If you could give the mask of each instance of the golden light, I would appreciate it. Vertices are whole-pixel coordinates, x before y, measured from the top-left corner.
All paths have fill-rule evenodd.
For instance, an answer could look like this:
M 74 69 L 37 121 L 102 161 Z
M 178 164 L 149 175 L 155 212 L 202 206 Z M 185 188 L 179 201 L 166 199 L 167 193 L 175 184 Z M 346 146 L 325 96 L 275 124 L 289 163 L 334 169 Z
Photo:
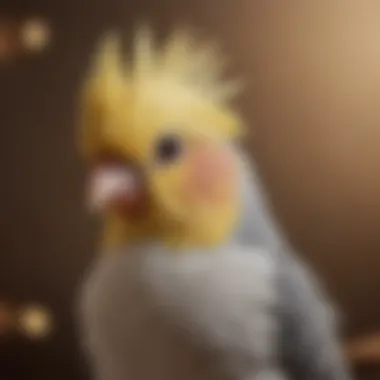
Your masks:
M 11 63 L 32 54 L 37 54 L 43 52 L 47 47 L 51 41 L 51 31 L 47 22 L 41 18 L 27 18 L 23 20 L 17 20 L 10 17 L 0 18 L 0 63 Z
M 50 312 L 47 308 L 37 305 L 33 305 L 35 306 L 30 306 L 22 310 L 19 316 L 18 324 L 20 329 L 23 334 L 32 339 L 44 339 L 50 335 L 53 329 L 53 318 Z
M 21 27 L 20 34 L 21 38 L 21 42 L 25 49 L 36 52 L 39 52 L 46 48 L 50 41 L 50 30 L 46 22 L 42 20 L 38 19 L 33 19 L 25 21 Z

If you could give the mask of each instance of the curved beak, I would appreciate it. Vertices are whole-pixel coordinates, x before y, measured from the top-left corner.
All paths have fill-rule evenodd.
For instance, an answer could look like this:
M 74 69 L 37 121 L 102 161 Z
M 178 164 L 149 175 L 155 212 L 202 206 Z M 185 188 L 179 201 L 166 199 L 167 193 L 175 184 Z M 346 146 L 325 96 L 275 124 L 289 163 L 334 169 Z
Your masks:
M 93 170 L 90 176 L 88 192 L 88 201 L 90 210 L 97 213 L 101 213 L 110 208 L 120 212 L 132 213 L 140 209 L 145 198 L 145 192 L 142 185 L 141 177 L 137 171 L 133 168 L 109 164 L 111 165 L 100 165 Z

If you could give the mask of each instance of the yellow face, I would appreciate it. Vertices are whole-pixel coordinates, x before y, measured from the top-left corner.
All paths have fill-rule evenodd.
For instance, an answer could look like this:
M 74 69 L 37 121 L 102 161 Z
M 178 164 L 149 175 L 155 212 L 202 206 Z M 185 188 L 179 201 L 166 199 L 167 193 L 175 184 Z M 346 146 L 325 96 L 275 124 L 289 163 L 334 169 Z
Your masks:
M 109 175 L 114 170 L 119 185 L 105 195 L 99 210 L 107 216 L 106 237 L 108 244 L 117 244 L 130 240 L 156 239 L 174 246 L 205 245 L 217 244 L 226 239 L 234 225 L 238 207 L 237 170 L 233 155 L 228 148 L 226 140 L 217 137 L 210 127 L 210 123 L 221 122 L 219 113 L 215 113 L 211 107 L 197 106 L 195 101 L 190 108 L 186 102 L 165 103 L 162 98 L 154 100 L 147 96 L 134 101 L 133 111 L 119 107 L 120 113 L 114 125 L 105 127 L 104 146 L 100 147 L 94 160 L 93 169 L 102 168 L 99 175 L 95 175 L 92 180 L 92 193 L 95 198 L 104 191 L 98 177 Z M 131 184 L 127 185 L 128 180 L 122 181 L 127 176 L 134 177 Z
M 141 38 L 137 41 L 135 62 L 132 69 L 123 69 L 119 51 L 114 40 L 107 42 L 100 54 L 97 65 L 84 89 L 81 117 L 82 146 L 90 166 L 91 177 L 89 195 L 92 205 L 105 216 L 105 245 L 118 244 L 133 240 L 158 240 L 173 246 L 202 246 L 219 244 L 226 239 L 234 226 L 238 211 L 237 170 L 235 160 L 227 145 L 236 134 L 240 125 L 239 117 L 227 106 L 224 98 L 226 87 L 216 84 L 217 70 L 210 70 L 218 60 L 208 51 L 194 52 L 185 38 L 174 35 L 173 41 L 162 51 L 153 52 L 150 37 Z

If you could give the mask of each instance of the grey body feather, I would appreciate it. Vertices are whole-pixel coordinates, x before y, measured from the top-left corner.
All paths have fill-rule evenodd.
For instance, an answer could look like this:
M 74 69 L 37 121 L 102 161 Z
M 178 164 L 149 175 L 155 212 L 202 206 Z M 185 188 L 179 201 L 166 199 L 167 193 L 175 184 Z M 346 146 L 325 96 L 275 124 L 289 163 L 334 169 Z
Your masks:
M 243 204 L 241 222 L 231 242 L 213 252 L 194 252 L 177 256 L 158 246 L 121 247 L 125 252 L 102 256 L 91 269 L 81 295 L 82 329 L 96 380 L 311 380 L 346 380 L 350 379 L 339 351 L 333 317 L 329 305 L 323 298 L 318 287 L 304 266 L 288 249 L 272 221 L 258 182 L 243 164 L 241 182 Z
M 278 361 L 276 320 L 273 310 L 277 303 L 274 285 L 276 276 L 274 263 L 262 249 L 247 249 L 238 245 L 230 244 L 222 248 L 208 252 L 184 252 L 180 255 L 176 255 L 157 245 L 123 247 L 120 252 L 99 258 L 84 289 L 84 302 L 86 343 L 93 360 L 95 375 L 101 380 L 194 380 L 286 380 Z
M 243 166 L 241 179 L 242 187 L 242 218 L 235 235 L 240 244 L 253 245 L 267 249 L 276 263 L 277 273 L 278 308 L 279 338 L 280 351 L 288 376 L 293 380 L 348 380 L 352 379 L 348 365 L 342 354 L 340 342 L 339 330 L 334 309 L 319 283 L 312 273 L 288 244 L 275 222 L 258 178 L 255 171 L 246 164 L 248 160 L 242 159 Z

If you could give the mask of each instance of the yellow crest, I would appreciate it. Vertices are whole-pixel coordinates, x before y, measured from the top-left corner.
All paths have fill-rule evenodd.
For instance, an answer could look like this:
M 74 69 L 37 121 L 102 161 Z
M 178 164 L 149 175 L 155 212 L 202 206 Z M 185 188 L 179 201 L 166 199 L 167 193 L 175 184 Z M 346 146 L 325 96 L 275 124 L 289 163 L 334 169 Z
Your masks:
M 112 141 L 105 142 L 111 134 L 109 127 L 116 124 L 120 110 L 131 110 L 140 94 L 153 86 L 171 93 L 171 99 L 177 100 L 179 96 L 188 99 L 190 108 L 196 103 L 209 110 L 214 121 L 212 128 L 222 136 L 232 138 L 240 132 L 241 121 L 239 117 L 228 105 L 229 101 L 239 92 L 239 84 L 234 81 L 223 81 L 222 77 L 225 66 L 225 62 L 213 45 L 207 44 L 201 44 L 188 33 L 181 31 L 175 31 L 161 47 L 156 46 L 151 30 L 145 27 L 139 29 L 135 36 L 133 52 L 128 62 L 122 55 L 120 38 L 114 34 L 109 34 L 102 40 L 91 69 L 83 88 L 81 103 L 81 143 L 87 157 L 93 157 L 99 149 L 107 143 L 112 145 Z M 158 95 L 165 92 L 157 90 Z

